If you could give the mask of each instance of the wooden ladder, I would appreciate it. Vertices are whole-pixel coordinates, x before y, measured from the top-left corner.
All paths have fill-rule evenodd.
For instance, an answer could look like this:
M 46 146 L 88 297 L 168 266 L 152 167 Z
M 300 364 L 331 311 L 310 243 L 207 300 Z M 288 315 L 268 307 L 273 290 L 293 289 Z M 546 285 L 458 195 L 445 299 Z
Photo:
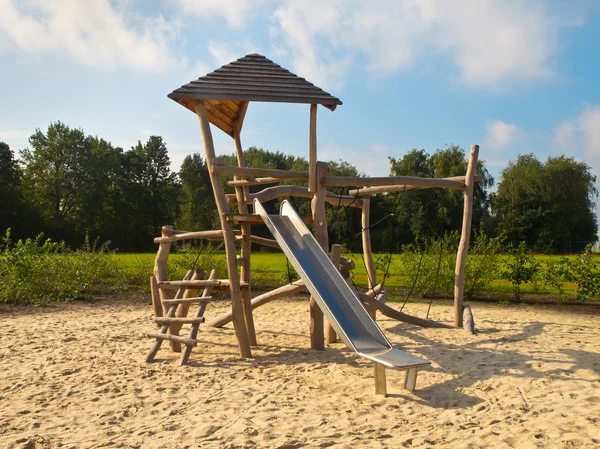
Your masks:
M 188 287 L 180 288 L 173 299 L 162 299 L 161 303 L 167 312 L 165 317 L 155 317 L 155 323 L 160 326 L 159 333 L 147 333 L 146 337 L 157 339 L 146 359 L 146 363 L 153 361 L 164 340 L 170 341 L 174 352 L 181 351 L 180 366 L 187 364 L 192 350 L 198 343 L 197 338 L 200 325 L 205 322 L 204 313 L 208 304 L 212 301 L 211 292 L 213 286 L 209 284 L 205 287 L 201 296 L 194 296 L 195 292 Z M 193 278 L 198 279 L 204 277 L 204 273 L 194 272 L 190 270 L 184 278 L 186 282 Z M 188 337 L 178 336 L 183 324 L 191 324 Z M 192 304 L 199 304 L 194 317 L 187 317 L 189 309 Z M 213 269 L 208 280 L 215 280 L 217 276 L 217 271 Z M 151 282 L 151 288 L 158 290 L 156 282 Z M 153 291 L 153 295 L 158 295 L 158 291 Z M 182 352 L 181 344 L 185 346 Z

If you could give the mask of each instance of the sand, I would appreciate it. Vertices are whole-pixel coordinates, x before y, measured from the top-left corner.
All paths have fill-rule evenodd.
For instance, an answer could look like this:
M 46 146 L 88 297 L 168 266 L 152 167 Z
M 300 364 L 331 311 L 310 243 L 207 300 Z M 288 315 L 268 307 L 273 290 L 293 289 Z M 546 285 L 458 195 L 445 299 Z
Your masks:
M 342 448 L 600 448 L 600 337 L 597 312 L 587 306 L 569 308 L 472 304 L 478 332 L 473 336 L 461 330 L 423 329 L 386 319 L 378 321 L 392 342 L 402 349 L 430 360 L 433 366 L 419 373 L 416 392 L 402 390 L 403 372 L 387 370 L 389 398 L 375 397 L 372 364 L 354 355 L 340 343 L 319 351 L 309 351 L 307 299 L 278 300 L 255 311 L 258 341 L 253 360 L 239 360 L 232 327 L 201 330 L 199 346 L 193 351 L 190 366 L 178 367 L 178 355 L 162 348 L 155 363 L 147 364 L 143 361 L 152 344 L 143 334 L 154 329 L 150 306 L 145 298 L 114 298 L 88 303 L 57 304 L 46 308 L 0 305 L 0 448 L 308 448 L 319 447 Z M 449 321 L 453 312 L 448 304 L 435 304 L 432 318 Z M 215 316 L 228 306 L 224 301 L 208 307 L 207 317 Z M 426 304 L 408 304 L 408 312 L 424 317 Z

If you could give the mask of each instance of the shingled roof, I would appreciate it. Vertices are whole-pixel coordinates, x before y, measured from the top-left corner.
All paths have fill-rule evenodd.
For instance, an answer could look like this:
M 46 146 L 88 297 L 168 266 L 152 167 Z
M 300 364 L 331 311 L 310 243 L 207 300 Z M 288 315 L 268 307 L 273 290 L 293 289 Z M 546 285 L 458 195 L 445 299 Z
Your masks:
M 167 96 L 181 104 L 195 113 L 194 100 L 205 100 L 205 105 L 209 121 L 229 135 L 233 135 L 233 124 L 237 118 L 243 101 L 249 101 L 320 104 L 333 111 L 337 106 L 343 104 L 340 100 L 326 92 L 304 79 L 292 73 L 259 54 L 249 54 L 175 90 Z

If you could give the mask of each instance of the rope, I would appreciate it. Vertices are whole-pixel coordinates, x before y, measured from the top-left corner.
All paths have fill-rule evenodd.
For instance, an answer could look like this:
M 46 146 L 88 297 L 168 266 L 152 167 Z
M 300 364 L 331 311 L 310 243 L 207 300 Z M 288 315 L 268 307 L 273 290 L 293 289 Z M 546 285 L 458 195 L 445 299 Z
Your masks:
M 437 288 L 441 264 L 443 249 L 443 244 L 441 240 L 440 243 L 440 251 L 438 261 L 436 277 L 434 284 L 433 292 L 432 292 L 427 312 L 426 317 L 427 320 L 428 318 L 432 304 Z

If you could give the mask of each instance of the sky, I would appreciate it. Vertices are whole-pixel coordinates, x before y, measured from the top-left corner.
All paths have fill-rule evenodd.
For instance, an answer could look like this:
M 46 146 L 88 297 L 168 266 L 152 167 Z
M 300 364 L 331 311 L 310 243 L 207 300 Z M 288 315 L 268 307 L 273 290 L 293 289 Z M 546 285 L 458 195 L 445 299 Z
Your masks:
M 198 123 L 194 114 L 166 97 L 174 89 L 246 54 L 259 53 L 343 100 L 334 113 L 320 106 L 318 113 L 318 155 L 320 160 L 348 160 L 369 176 L 389 175 L 389 156 L 398 158 L 415 147 L 431 153 L 453 143 L 467 150 L 471 144 L 480 144 L 480 157 L 498 182 L 501 170 L 519 154 L 534 153 L 540 160 L 563 154 L 588 163 L 597 176 L 600 169 L 600 1 L 477 0 L 163 0 L 0 0 L 0 140 L 8 143 L 15 152 L 28 147 L 28 138 L 37 128 L 44 130 L 56 120 L 106 139 L 126 149 L 157 134 L 166 140 L 173 167 L 176 171 L 186 155 L 203 149 Z M 242 135 L 242 144 L 308 158 L 309 105 L 264 103 L 250 103 Z M 217 155 L 234 152 L 232 139 L 213 127 Z

